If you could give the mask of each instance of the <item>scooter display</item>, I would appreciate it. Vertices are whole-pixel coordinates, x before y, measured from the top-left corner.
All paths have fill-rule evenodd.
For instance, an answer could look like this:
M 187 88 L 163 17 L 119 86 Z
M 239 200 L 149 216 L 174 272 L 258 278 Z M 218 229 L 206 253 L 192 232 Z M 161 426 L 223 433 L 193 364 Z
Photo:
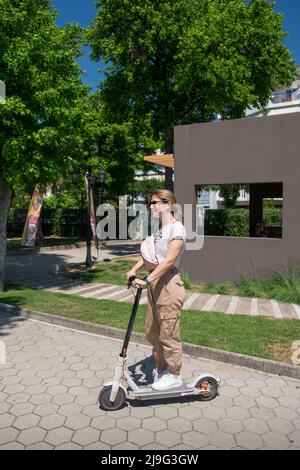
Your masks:
M 113 381 L 106 382 L 100 392 L 98 400 L 101 409 L 108 411 L 115 411 L 121 409 L 125 404 L 126 400 L 155 400 L 178 397 L 192 396 L 199 400 L 206 401 L 214 399 L 218 393 L 220 379 L 209 373 L 203 373 L 197 376 L 192 382 L 188 384 L 184 382 L 180 387 L 159 391 L 152 389 L 151 385 L 145 386 L 138 386 L 134 381 L 127 367 L 127 351 L 131 335 L 143 288 L 140 286 L 137 290 L 121 352 L 117 360 Z M 136 276 L 131 276 L 128 280 L 128 288 L 130 288 Z

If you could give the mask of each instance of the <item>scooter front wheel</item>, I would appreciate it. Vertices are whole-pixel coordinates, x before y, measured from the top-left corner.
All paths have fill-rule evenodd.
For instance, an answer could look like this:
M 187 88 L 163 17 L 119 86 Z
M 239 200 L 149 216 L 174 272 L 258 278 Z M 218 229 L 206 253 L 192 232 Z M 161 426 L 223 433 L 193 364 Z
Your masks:
M 198 382 L 196 385 L 197 390 L 199 390 L 199 394 L 197 396 L 198 399 L 204 401 L 208 401 L 214 399 L 218 393 L 218 382 L 212 377 L 208 376 L 206 377 L 202 377 Z
M 101 410 L 102 409 L 106 411 L 115 411 L 120 409 L 124 406 L 126 398 L 126 395 L 123 389 L 120 386 L 117 393 L 115 401 L 113 402 L 110 401 L 111 389 L 112 391 L 112 386 L 107 386 L 103 387 L 99 394 L 99 398 L 98 399 Z

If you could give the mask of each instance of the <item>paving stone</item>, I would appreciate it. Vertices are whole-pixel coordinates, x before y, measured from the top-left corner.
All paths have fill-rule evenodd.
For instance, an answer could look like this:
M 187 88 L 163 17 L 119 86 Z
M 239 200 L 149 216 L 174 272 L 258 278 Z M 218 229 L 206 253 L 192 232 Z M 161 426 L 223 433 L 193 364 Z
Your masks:
M 234 406 L 234 407 L 226 409 L 226 413 L 228 417 L 242 421 L 248 418 L 250 418 L 250 414 L 248 409 L 239 407 L 238 406 Z
M 72 404 L 67 404 L 63 405 L 59 408 L 58 413 L 68 417 L 71 416 L 77 415 L 81 412 L 82 408 L 83 407 L 79 405 L 74 403 L 70 403 Z
M 73 434 L 73 431 L 63 426 L 55 428 L 49 431 L 48 432 L 46 436 L 45 441 L 51 445 L 56 446 L 66 443 L 67 443 L 72 440 L 71 439 Z
M 53 446 L 44 442 L 39 442 L 34 444 L 33 444 L 26 447 L 26 450 L 36 450 L 40 451 L 41 450 L 52 450 L 53 448 Z
M 42 404 L 43 404 L 47 403 L 51 401 L 52 397 L 50 394 L 46 393 L 42 393 L 40 394 L 39 394 L 31 396 L 30 401 L 31 402 L 37 405 Z
M 62 380 L 61 384 L 64 385 L 68 387 L 73 387 L 81 385 L 82 380 L 78 378 L 74 377 L 72 378 L 66 378 Z
M 193 422 L 193 427 L 195 431 L 198 431 L 203 434 L 207 435 L 215 433 L 218 429 L 217 424 L 213 421 L 207 419 L 203 419 L 202 417 L 202 419 L 194 421 Z
M 272 397 L 260 396 L 256 398 L 257 405 L 274 410 L 275 408 L 279 406 L 278 401 Z
M 1 429 L 0 436 L 0 445 L 6 444 L 11 442 L 15 441 L 20 431 L 11 427 L 8 427 L 6 428 Z
M 102 432 L 101 435 L 101 441 L 111 446 L 119 444 L 123 442 L 131 441 L 131 439 L 127 439 L 127 433 L 123 430 L 115 428 L 110 428 L 112 429 L 107 429 Z M 139 430 L 140 435 L 141 435 L 143 431 Z M 134 433 L 137 431 L 130 431 L 130 433 Z M 99 430 L 98 433 L 100 433 Z
M 170 407 L 166 407 L 160 407 L 155 409 L 154 412 L 157 417 L 163 419 L 167 420 L 178 416 L 178 412 L 177 409 Z M 149 410 L 151 409 L 147 409 Z M 147 411 L 149 412 L 151 411 Z
M 246 396 L 256 398 L 254 397 L 258 397 L 262 394 L 261 393 L 260 389 L 254 387 L 248 386 L 240 388 L 240 392 L 241 394 Z
M 164 446 L 168 448 L 170 448 L 170 447 L 181 443 L 181 435 L 177 432 L 169 430 L 164 430 L 156 433 L 155 437 L 155 441 Z M 192 436 L 193 432 L 192 432 L 182 435 L 184 436 L 187 434 L 191 434 Z M 193 433 L 195 434 L 197 434 L 197 433 Z
M 41 383 L 43 378 L 35 376 L 29 376 L 31 377 L 27 377 L 20 379 L 22 384 L 26 385 L 24 386 L 36 385 Z
M 6 413 L 0 415 L 0 429 L 2 429 L 8 427 L 12 424 L 15 419 L 15 417 L 13 415 Z
M 86 387 L 80 386 L 76 386 L 78 387 L 70 387 L 68 391 L 69 394 L 76 395 L 85 395 L 89 393 L 89 389 Z
M 290 422 L 285 419 L 278 418 L 274 418 L 268 422 L 268 424 L 270 428 L 270 430 L 275 432 L 279 434 L 288 434 L 296 430 L 294 429 L 293 425 Z
M 98 406 L 99 408 L 98 401 L 99 390 L 97 387 L 96 392 L 94 389 L 90 389 L 90 391 L 88 394 L 84 395 L 80 395 L 76 396 L 75 400 L 74 404 L 75 403 L 79 404 L 83 406 L 92 405 L 96 408 Z
M 39 405 L 35 407 L 34 413 L 40 416 L 45 416 L 56 413 L 59 407 L 56 404 L 52 403 L 48 403 L 40 405 Z
M 250 418 L 243 421 L 243 424 L 246 430 L 259 435 L 266 433 L 269 431 L 269 428 L 265 422 L 261 420 L 253 418 Z
M 55 450 L 81 450 L 82 448 L 83 447 L 79 445 L 72 442 L 68 442 L 68 443 L 60 445 L 55 447 Z
M 42 417 L 39 423 L 39 426 L 49 431 L 50 430 L 63 426 L 66 418 L 63 416 L 56 413 L 55 413 Z
M 262 388 L 266 386 L 266 382 L 265 381 L 261 379 L 253 378 L 252 377 L 247 380 L 246 379 L 247 384 L 251 387 L 258 388 Z
M 84 450 L 110 450 L 111 448 L 112 447 L 102 442 L 99 441 L 94 443 L 87 445 L 89 446 L 84 446 Z
M 295 428 L 295 429 L 300 431 L 300 418 L 296 418 L 298 419 L 293 420 L 293 424 Z
M 60 395 L 67 393 L 68 389 L 68 387 L 67 386 L 59 385 L 56 385 L 52 386 L 47 389 L 47 393 L 51 394 L 52 395 L 57 395 L 62 394 Z
M 270 386 L 268 386 L 261 388 L 262 393 L 267 396 L 275 398 L 278 398 L 283 395 L 283 394 L 280 388 L 275 387 L 268 385 Z
M 82 380 L 82 386 L 89 388 L 99 387 L 99 378 L 95 377 L 90 377 Z
M 77 378 L 82 379 L 92 377 L 95 375 L 95 372 L 87 369 L 86 370 L 82 370 L 77 372 L 76 375 Z
M 280 406 L 277 408 L 276 408 L 273 410 L 275 415 L 279 418 L 286 419 L 289 421 L 291 421 L 297 418 L 298 417 L 298 413 L 294 410 L 293 409 Z
M 233 403 L 232 398 L 228 397 L 219 396 L 214 400 L 214 404 L 220 408 L 227 409 L 232 407 L 233 405 Z
M 229 397 L 231 398 L 239 395 L 240 394 L 239 390 L 235 387 L 227 385 L 223 386 L 222 387 L 222 397 Z
M 235 441 L 232 435 L 229 434 L 222 431 L 218 431 L 217 433 L 212 434 L 208 436 L 209 442 L 212 445 L 219 449 L 230 449 L 235 447 Z
M 242 408 L 250 409 L 250 408 L 255 406 L 256 404 L 256 403 L 253 398 L 242 395 L 233 398 L 234 405 L 235 405 Z
M 150 430 L 154 432 L 160 431 L 167 428 L 167 424 L 165 420 L 155 417 L 151 417 L 143 419 L 142 423 L 142 427 L 146 429 Z
M 144 429 L 135 429 L 137 430 L 129 431 L 127 440 L 141 447 L 154 442 L 155 441 L 154 434 L 152 431 Z M 102 441 L 103 439 L 103 434 L 105 433 L 102 433 L 101 438 Z M 104 441 L 108 443 L 110 442 L 106 441 Z
M 23 430 L 31 428 L 37 426 L 38 423 L 40 419 L 40 417 L 36 415 L 32 414 L 27 414 L 17 418 L 14 422 L 13 426 L 18 429 Z
M 8 398 L 6 395 L 6 400 L 7 402 L 12 404 L 23 403 L 28 401 L 30 397 L 30 395 L 23 392 L 24 393 L 19 393 L 8 396 Z
M 6 413 L 12 406 L 11 404 L 3 402 L 0 402 L 0 414 Z M 16 406 L 18 405 L 13 405 Z
M 210 407 L 203 410 L 203 416 L 209 420 L 215 421 L 219 421 L 221 419 L 226 417 L 226 414 L 224 410 L 220 408 L 212 407 Z
M 294 431 L 287 436 L 290 443 L 292 443 L 296 448 L 300 449 L 300 431 Z
M 189 420 L 182 418 L 174 418 L 168 421 L 168 428 L 174 431 L 176 431 L 182 434 L 183 433 L 190 431 L 192 431 L 192 422 Z
M 249 410 L 251 415 L 255 418 L 258 419 L 265 421 L 267 421 L 275 417 L 273 410 L 268 409 L 263 407 L 260 407 L 256 405 Z
M 91 418 L 85 415 L 80 414 L 69 417 L 66 421 L 65 426 L 73 430 L 77 430 L 82 428 L 87 427 L 90 425 Z
M 7 385 L 14 385 L 20 383 L 22 379 L 21 377 L 14 375 L 10 376 L 8 376 L 1 379 L 1 383 L 3 384 L 3 388 Z
M 122 418 L 118 420 L 117 421 L 116 423 L 118 428 L 127 431 L 133 430 L 141 427 L 141 421 L 140 419 L 129 416 L 128 417 Z
M 28 446 L 35 443 L 43 441 L 46 434 L 46 431 L 42 429 L 39 427 L 32 427 L 32 428 L 21 431 L 17 439 L 20 443 L 26 445 L 24 446 Z
M 290 444 L 286 436 L 273 432 L 269 432 L 261 436 L 265 444 L 269 449 L 278 450 L 284 450 L 289 448 Z
M 203 413 L 201 409 L 197 409 L 187 406 L 186 406 L 181 409 L 178 411 L 179 417 L 184 418 L 190 420 L 196 420 L 202 417 L 203 415 Z
M 82 413 L 88 416 L 93 417 L 102 416 L 106 414 L 106 412 L 94 404 L 92 405 L 88 405 L 83 407 Z
M 240 379 L 233 378 L 230 378 L 225 380 L 225 382 L 228 384 L 226 385 L 236 388 L 240 388 L 246 385 L 245 381 Z M 223 392 L 223 385 L 222 387 L 222 394 Z
M 224 418 L 218 422 L 218 426 L 220 430 L 226 432 L 230 434 L 234 434 L 239 432 L 243 430 L 243 427 L 240 421 L 235 419 L 229 418 Z
M 283 406 L 294 409 L 298 409 L 300 406 L 300 400 L 296 398 L 288 396 L 283 396 L 279 398 L 278 397 L 278 402 Z
M 11 443 L 4 444 L 0 446 L 0 450 L 24 450 L 25 448 L 25 446 L 17 442 L 9 442 Z
M 64 394 L 56 395 L 52 400 L 53 403 L 60 405 L 69 404 L 73 402 L 75 398 L 76 397 L 68 393 L 66 393 Z
M 237 445 L 243 448 L 253 450 L 262 448 L 263 442 L 261 438 L 258 434 L 247 431 L 242 431 L 244 432 L 237 433 L 235 437 L 236 439 Z

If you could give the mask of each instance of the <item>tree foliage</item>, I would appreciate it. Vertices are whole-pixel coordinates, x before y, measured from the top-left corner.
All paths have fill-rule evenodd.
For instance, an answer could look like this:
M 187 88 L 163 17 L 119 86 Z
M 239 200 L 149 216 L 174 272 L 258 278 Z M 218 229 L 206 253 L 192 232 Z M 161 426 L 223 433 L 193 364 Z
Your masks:
M 277 86 L 291 83 L 295 70 L 294 63 L 290 53 L 282 42 L 286 35 L 282 29 L 282 16 L 275 12 L 269 0 L 251 0 L 247 3 L 243 0 L 128 0 L 101 0 L 97 2 L 98 12 L 90 30 L 90 40 L 93 52 L 91 57 L 104 60 L 108 66 L 105 79 L 101 84 L 101 101 L 106 108 L 108 121 L 116 122 L 120 125 L 129 122 L 133 132 L 140 136 L 146 122 L 151 124 L 146 133 L 149 138 L 162 139 L 166 152 L 173 152 L 173 125 L 211 121 L 218 113 L 224 118 L 241 118 L 249 105 L 264 106 L 267 102 L 271 92 Z

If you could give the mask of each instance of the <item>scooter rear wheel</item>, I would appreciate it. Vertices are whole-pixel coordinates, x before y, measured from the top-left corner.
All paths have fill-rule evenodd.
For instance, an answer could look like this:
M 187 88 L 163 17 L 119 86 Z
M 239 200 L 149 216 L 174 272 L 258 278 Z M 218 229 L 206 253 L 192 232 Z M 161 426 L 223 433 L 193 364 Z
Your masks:
M 198 400 L 204 401 L 208 401 L 214 399 L 218 393 L 218 382 L 212 377 L 206 376 L 208 377 L 202 377 L 198 382 L 196 385 L 196 388 L 199 389 L 199 395 L 197 395 Z M 202 393 L 200 392 L 203 391 Z
M 117 395 L 115 401 L 113 402 L 110 401 L 110 396 L 112 388 L 112 386 L 106 386 L 104 387 L 103 387 L 99 394 L 99 398 L 98 399 L 101 410 L 102 409 L 106 411 L 115 411 L 120 409 L 124 406 L 126 398 L 126 395 L 123 389 L 120 387 L 117 393 Z

